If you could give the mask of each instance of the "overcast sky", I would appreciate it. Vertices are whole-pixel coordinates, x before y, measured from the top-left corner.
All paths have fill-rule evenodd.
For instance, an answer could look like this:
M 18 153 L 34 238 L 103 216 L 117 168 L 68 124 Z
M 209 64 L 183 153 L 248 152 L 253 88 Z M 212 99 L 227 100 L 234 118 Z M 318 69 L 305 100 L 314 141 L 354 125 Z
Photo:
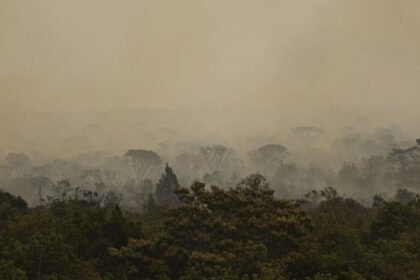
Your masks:
M 209 1 L 189 0 L 180 1 L 140 0 L 0 0 L 0 111 L 61 111 L 98 110 L 118 108 L 174 108 L 181 107 L 239 109 L 255 106 L 261 109 L 288 110 L 302 110 L 333 105 L 342 107 L 361 106 L 394 106 L 399 110 L 420 107 L 420 0 L 213 0 Z

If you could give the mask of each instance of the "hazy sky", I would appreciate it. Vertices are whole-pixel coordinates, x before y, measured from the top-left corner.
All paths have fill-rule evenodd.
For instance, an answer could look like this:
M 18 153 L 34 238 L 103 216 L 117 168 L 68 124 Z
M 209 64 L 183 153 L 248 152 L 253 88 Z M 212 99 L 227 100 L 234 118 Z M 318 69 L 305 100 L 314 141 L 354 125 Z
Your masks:
M 254 106 L 290 110 L 305 110 L 312 107 L 335 105 L 345 107 L 356 105 L 367 106 L 394 106 L 400 110 L 420 106 L 420 0 L 213 0 L 209 1 L 189 0 L 180 1 L 140 0 L 0 0 L 0 111 L 51 110 L 64 111 L 119 108 L 137 108 L 216 107 L 238 109 Z

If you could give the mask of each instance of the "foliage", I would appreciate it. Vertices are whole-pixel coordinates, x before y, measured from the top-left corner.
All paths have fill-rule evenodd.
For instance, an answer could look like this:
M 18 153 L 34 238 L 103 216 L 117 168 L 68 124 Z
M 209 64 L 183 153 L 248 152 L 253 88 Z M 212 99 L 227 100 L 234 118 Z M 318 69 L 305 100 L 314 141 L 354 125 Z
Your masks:
M 160 202 L 156 204 L 154 196 L 149 193 L 144 213 L 132 213 L 121 209 L 115 194 L 108 194 L 106 200 L 94 192 L 71 187 L 70 182 L 65 180 L 54 184 L 59 195 L 39 206 L 29 208 L 24 200 L 5 192 L 0 192 L 0 279 L 24 280 L 28 279 L 137 280 L 155 279 L 194 280 L 198 279 L 253 280 L 308 280 L 417 279 L 420 274 L 420 199 L 408 191 L 401 188 L 391 202 L 381 197 L 372 209 L 344 196 L 332 187 L 311 191 L 306 197 L 306 201 L 278 199 L 263 176 L 257 173 L 244 179 L 234 187 L 227 189 L 196 182 L 189 188 L 180 188 L 173 170 L 168 165 L 156 191 L 156 198 L 160 196 Z M 177 204 L 164 203 L 162 197 L 173 199 L 175 191 Z

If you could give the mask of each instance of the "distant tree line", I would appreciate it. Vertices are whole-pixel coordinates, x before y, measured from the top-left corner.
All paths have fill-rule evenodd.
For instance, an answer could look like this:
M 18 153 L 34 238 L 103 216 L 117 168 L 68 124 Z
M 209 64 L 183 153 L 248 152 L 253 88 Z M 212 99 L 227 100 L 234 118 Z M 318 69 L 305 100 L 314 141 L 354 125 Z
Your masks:
M 119 197 L 121 206 L 131 211 L 142 211 L 152 196 L 159 205 L 169 203 L 161 194 L 167 192 L 164 186 L 159 182 L 162 171 L 167 174 L 163 181 L 169 181 L 178 186 L 187 186 L 197 181 L 226 188 L 236 184 L 238 180 L 248 174 L 259 173 L 266 177 L 278 197 L 293 198 L 301 196 L 315 188 L 326 186 L 334 186 L 342 192 L 367 206 L 374 195 L 389 196 L 398 189 L 405 189 L 416 192 L 420 192 L 420 141 L 414 146 L 410 143 L 401 144 L 404 148 L 398 146 L 393 138 L 383 135 L 378 138 L 388 145 L 384 152 L 354 160 L 350 160 L 338 163 L 331 167 L 331 163 L 319 155 L 315 162 L 299 163 L 299 152 L 291 150 L 278 143 L 265 144 L 241 154 L 226 146 L 216 145 L 190 147 L 169 158 L 154 151 L 143 149 L 130 149 L 120 155 L 111 155 L 104 152 L 93 152 L 78 156 L 76 160 L 64 160 L 58 159 L 36 164 L 24 153 L 9 153 L 0 163 L 0 188 L 22 197 L 31 205 L 39 204 L 40 200 L 59 195 L 56 186 L 58 181 L 67 180 L 73 185 L 96 193 L 102 197 L 113 193 Z M 351 150 L 356 147 L 372 145 L 355 135 L 349 135 L 339 142 L 343 149 Z M 318 131 L 308 127 L 299 127 L 293 132 L 301 137 L 312 139 L 314 133 L 318 135 Z M 177 172 L 176 183 L 171 174 Z M 310 150 L 316 159 L 317 150 Z M 171 162 L 170 166 L 164 163 Z

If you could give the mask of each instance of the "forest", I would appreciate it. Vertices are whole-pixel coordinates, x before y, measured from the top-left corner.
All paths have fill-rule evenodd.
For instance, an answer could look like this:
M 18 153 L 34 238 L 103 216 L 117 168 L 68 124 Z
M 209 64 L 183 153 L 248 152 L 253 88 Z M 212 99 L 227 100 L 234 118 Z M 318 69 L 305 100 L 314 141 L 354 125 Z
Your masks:
M 7 153 L 1 166 L 0 219 L 0 278 L 13 280 L 39 279 L 178 279 L 182 280 L 205 279 L 255 280 L 288 279 L 318 280 L 385 279 L 419 279 L 420 271 L 420 199 L 419 195 L 420 153 L 420 140 L 397 142 L 391 134 L 376 134 L 375 141 L 366 142 L 372 147 L 387 144 L 388 152 L 368 156 L 357 162 L 344 161 L 337 171 L 313 164 L 296 164 L 288 148 L 280 144 L 265 144 L 242 155 L 223 145 L 199 146 L 177 155 L 167 164 L 168 158 L 152 150 L 129 149 L 120 156 L 94 152 L 81 155 L 70 160 L 56 159 L 39 165 L 24 153 Z M 348 135 L 334 143 L 363 149 L 367 144 L 355 135 Z M 293 129 L 299 135 L 324 133 L 319 129 L 304 127 Z
M 228 0 L 199 1 L 195 0 L 84 0 L 56 1 L 0 0 L 0 280 L 420 280 L 420 35 L 420 0 Z

